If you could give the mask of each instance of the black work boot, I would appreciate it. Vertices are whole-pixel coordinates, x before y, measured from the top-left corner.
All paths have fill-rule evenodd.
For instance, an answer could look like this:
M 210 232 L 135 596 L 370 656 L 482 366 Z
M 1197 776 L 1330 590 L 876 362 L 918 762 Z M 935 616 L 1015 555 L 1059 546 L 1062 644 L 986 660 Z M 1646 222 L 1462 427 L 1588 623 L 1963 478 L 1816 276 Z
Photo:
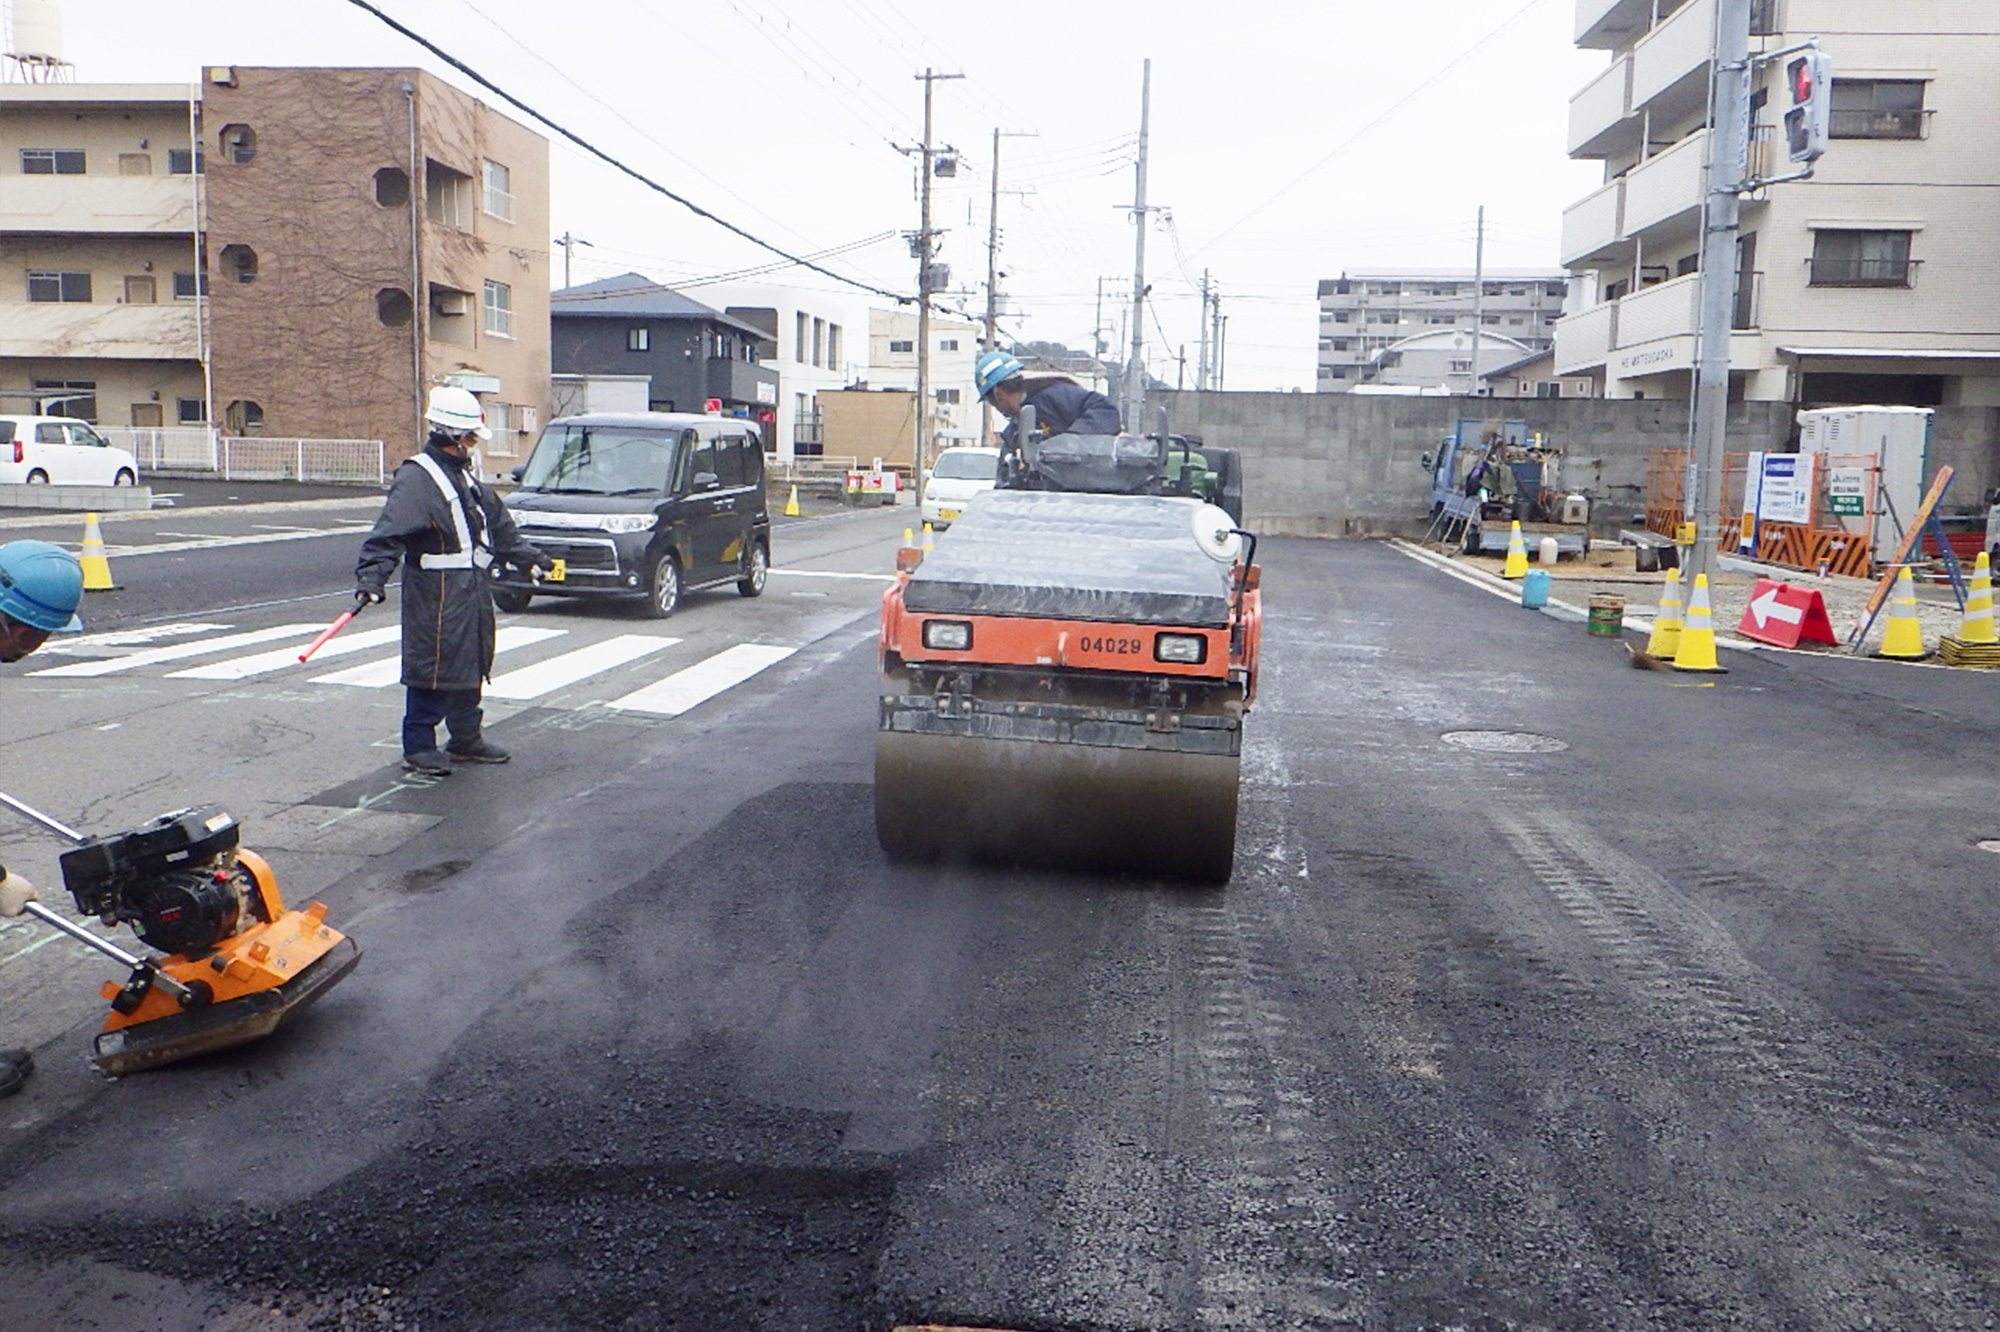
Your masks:
M 471 762 L 497 764 L 508 762 L 512 756 L 509 752 L 484 740 L 480 735 L 462 739 L 454 737 L 446 748 L 451 760 L 455 762 Z
M 404 769 L 421 774 L 440 777 L 450 775 L 452 771 L 451 764 L 444 754 L 434 750 L 425 752 L 405 754 L 403 762 Z
M 32 1052 L 25 1049 L 9 1049 L 0 1052 L 0 1099 L 19 1091 L 33 1070 L 34 1062 Z

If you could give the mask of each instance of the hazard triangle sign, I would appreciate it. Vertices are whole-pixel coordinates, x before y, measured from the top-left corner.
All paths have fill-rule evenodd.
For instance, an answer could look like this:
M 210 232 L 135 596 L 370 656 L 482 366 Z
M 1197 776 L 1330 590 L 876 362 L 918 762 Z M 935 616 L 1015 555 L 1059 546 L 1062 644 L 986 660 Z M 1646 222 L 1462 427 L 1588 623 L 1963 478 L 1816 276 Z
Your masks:
M 1737 629 L 1740 635 L 1782 647 L 1794 647 L 1802 642 L 1834 645 L 1838 643 L 1819 591 L 1768 579 L 1759 579 Z

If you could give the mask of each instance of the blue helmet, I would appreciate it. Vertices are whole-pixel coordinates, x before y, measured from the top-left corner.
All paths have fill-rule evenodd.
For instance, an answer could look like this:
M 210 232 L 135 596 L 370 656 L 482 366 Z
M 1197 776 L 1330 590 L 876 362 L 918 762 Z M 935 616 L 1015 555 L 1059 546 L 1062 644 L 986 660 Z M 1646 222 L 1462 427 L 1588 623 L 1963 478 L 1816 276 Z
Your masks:
M 0 615 L 45 632 L 79 632 L 84 626 L 75 612 L 83 596 L 83 574 L 77 558 L 52 543 L 22 539 L 0 547 Z
M 1025 368 L 1022 362 L 1006 352 L 993 350 L 980 355 L 975 366 L 975 386 L 979 397 L 985 398 L 994 387 L 1023 372 Z

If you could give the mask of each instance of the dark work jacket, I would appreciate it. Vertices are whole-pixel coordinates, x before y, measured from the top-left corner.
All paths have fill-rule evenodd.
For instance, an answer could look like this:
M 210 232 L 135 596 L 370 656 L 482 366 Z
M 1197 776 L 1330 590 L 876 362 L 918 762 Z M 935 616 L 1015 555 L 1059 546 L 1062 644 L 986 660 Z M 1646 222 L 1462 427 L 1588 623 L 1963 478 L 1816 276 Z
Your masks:
M 1107 397 L 1067 379 L 1053 378 L 1039 381 L 1029 378 L 1030 389 L 1022 405 L 1035 408 L 1037 431 L 1051 436 L 1067 433 L 1090 435 L 1115 435 L 1122 432 L 1123 425 L 1118 406 Z M 1017 426 L 1011 422 L 1001 432 L 1002 449 L 1012 449 Z
M 362 544 L 356 574 L 357 589 L 380 591 L 401 562 L 402 681 L 406 686 L 429 689 L 478 689 L 489 674 L 495 651 L 495 615 L 487 568 L 440 569 L 423 567 L 422 556 L 459 553 L 456 527 L 444 496 L 430 473 L 413 458 L 396 469 L 380 517 Z M 426 442 L 423 452 L 438 462 L 455 485 L 474 546 L 497 562 L 527 567 L 544 561 L 539 551 L 522 540 L 505 506 L 469 472 L 466 464 Z

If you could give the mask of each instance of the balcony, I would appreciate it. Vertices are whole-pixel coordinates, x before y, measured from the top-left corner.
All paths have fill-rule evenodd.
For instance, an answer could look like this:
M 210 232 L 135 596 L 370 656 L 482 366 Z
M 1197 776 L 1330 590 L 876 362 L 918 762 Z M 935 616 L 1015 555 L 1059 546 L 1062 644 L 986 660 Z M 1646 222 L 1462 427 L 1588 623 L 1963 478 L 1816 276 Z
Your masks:
M 1613 181 L 1565 210 L 1562 221 L 1560 260 L 1566 268 L 1576 269 L 1600 266 L 1614 256 L 1623 238 L 1622 219 L 1626 182 L 1623 178 Z
M 1574 44 L 1589 49 L 1614 50 L 1631 44 L 1649 25 L 1652 6 L 1651 0 L 1577 0 Z
M 1627 174 L 1622 226 L 1628 239 L 1676 218 L 1698 214 L 1704 201 L 1704 168 L 1709 132 L 1705 130 L 1689 136 L 1668 150 L 1640 164 Z
M 1568 151 L 1572 158 L 1603 158 L 1637 142 L 1640 125 L 1630 114 L 1628 95 L 1632 62 L 1629 57 L 1621 57 L 1570 99 Z
M 1603 366 L 1610 351 L 1616 344 L 1619 302 L 1605 302 L 1582 312 L 1560 319 L 1555 327 L 1553 371 L 1559 376 L 1586 372 Z
M 1715 0 L 1690 0 L 1636 44 L 1633 51 L 1630 107 L 1634 112 L 1651 107 L 1656 111 L 1655 120 L 1691 111 L 1707 103 L 1709 61 L 1713 55 Z
M 192 235 L 194 228 L 194 194 L 191 176 L 42 176 L 9 174 L 0 190 L 0 232 L 123 235 Z
M 1700 320 L 1700 275 L 1692 273 L 1647 287 L 1622 299 L 1617 323 L 1618 347 L 1628 347 L 1697 331 Z
M 193 360 L 198 358 L 197 309 L 193 302 L 150 304 L 9 302 L 0 305 L 0 358 L 81 358 L 165 360 Z
M 705 378 L 706 396 L 728 403 L 775 405 L 777 401 L 778 374 L 756 363 L 726 358 L 708 358 Z

